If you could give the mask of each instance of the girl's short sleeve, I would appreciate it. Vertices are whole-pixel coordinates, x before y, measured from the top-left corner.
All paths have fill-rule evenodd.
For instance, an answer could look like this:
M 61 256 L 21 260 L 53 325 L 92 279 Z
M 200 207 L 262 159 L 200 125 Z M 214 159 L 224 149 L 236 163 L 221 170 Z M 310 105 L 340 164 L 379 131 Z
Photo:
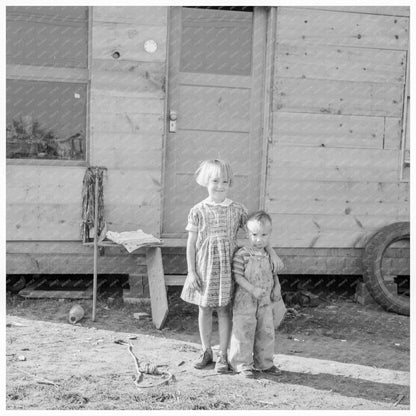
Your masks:
M 243 205 L 241 205 L 242 210 L 240 223 L 240 227 L 243 228 L 245 227 L 248 217 L 248 212 L 247 208 Z
M 190 211 L 188 217 L 188 222 L 186 228 L 187 231 L 196 232 L 198 231 L 199 219 L 198 213 L 194 206 Z

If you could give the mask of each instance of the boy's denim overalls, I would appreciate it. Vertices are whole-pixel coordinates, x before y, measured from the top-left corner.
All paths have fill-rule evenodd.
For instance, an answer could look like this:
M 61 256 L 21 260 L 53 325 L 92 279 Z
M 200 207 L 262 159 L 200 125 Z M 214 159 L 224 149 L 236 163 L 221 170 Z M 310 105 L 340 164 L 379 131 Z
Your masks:
M 274 285 L 274 281 L 269 256 L 267 253 L 263 255 L 256 254 L 251 254 L 245 268 L 245 277 L 251 284 L 265 289 L 267 294 L 266 296 L 258 300 L 243 288 L 237 285 L 233 308 L 233 325 L 230 346 L 230 352 L 229 356 L 231 365 L 235 371 L 240 372 L 245 369 L 253 369 L 253 362 L 255 367 L 260 370 L 266 370 L 273 366 L 273 361 L 275 334 L 274 329 L 272 305 L 270 295 Z

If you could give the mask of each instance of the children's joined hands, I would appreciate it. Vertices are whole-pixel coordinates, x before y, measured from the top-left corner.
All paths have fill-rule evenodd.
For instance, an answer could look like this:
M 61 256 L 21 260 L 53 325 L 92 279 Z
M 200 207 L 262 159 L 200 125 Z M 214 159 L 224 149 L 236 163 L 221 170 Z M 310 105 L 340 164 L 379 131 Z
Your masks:
M 272 266 L 272 270 L 274 274 L 278 273 L 279 272 L 284 268 L 284 264 L 283 262 L 277 254 L 274 249 L 268 247 L 268 248 L 265 249 L 269 252 L 271 264 Z
M 256 299 L 260 299 L 266 296 L 266 294 L 267 294 L 265 289 L 258 287 L 254 287 L 253 291 L 252 289 L 252 294 Z
M 273 269 L 275 273 L 279 272 L 284 268 L 284 264 L 280 257 L 276 255 L 275 261 L 273 263 Z

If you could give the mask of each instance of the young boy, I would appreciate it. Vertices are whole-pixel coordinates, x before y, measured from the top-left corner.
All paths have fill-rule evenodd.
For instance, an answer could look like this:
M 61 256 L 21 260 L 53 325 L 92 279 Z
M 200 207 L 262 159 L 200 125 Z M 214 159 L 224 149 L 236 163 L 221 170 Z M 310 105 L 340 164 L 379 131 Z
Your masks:
M 240 248 L 235 254 L 233 260 L 233 275 L 236 286 L 233 308 L 233 322 L 230 349 L 230 363 L 233 369 L 244 376 L 250 378 L 254 376 L 253 372 L 254 368 L 277 376 L 281 372 L 273 365 L 274 343 L 275 339 L 273 317 L 273 302 L 281 299 L 281 289 L 277 275 L 273 275 L 270 258 L 265 248 L 269 243 L 272 230 L 272 219 L 265 211 L 257 211 L 249 216 L 246 224 L 249 243 L 249 246 Z M 279 271 L 283 268 L 283 264 L 279 258 Z

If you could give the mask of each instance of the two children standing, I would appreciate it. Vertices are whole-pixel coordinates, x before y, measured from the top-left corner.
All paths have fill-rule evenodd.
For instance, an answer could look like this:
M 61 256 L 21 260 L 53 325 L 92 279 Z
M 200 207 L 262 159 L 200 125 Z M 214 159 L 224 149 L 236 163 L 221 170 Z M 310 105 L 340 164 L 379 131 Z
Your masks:
M 193 207 L 189 213 L 187 229 L 188 233 L 187 254 L 188 275 L 181 295 L 181 299 L 199 306 L 198 322 L 203 353 L 193 367 L 200 369 L 205 367 L 213 361 L 212 343 L 212 314 L 216 309 L 218 317 L 220 349 L 215 366 L 216 373 L 224 373 L 229 371 L 229 362 L 235 371 L 247 377 L 253 377 L 253 369 L 278 374 L 279 370 L 273 365 L 274 339 L 274 330 L 272 302 L 281 298 L 280 285 L 276 272 L 283 268 L 283 263 L 270 245 L 272 222 L 270 216 L 262 210 L 248 217 L 246 207 L 227 198 L 229 189 L 232 185 L 233 175 L 229 163 L 218 159 L 203 161 L 196 173 L 196 182 L 207 189 L 208 197 Z M 247 227 L 249 246 L 241 248 L 236 253 L 238 229 Z M 231 326 L 230 304 L 233 304 L 233 322 Z M 226 356 L 230 341 L 230 357 Z

